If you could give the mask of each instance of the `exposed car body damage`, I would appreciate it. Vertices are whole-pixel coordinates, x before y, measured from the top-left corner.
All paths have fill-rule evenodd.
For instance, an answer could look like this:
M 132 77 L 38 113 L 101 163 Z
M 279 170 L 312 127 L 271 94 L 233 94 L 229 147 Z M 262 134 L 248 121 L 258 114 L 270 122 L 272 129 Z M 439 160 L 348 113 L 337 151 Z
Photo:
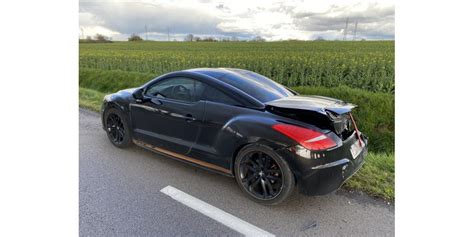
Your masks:
M 322 129 L 328 129 L 343 137 L 342 139 L 346 138 L 351 135 L 354 129 L 353 123 L 349 114 L 355 106 L 355 105 L 331 98 L 318 96 L 310 96 L 306 97 L 300 96 L 294 96 L 288 97 L 266 103 L 267 109 L 272 112 L 283 116 L 288 117 L 314 125 Z

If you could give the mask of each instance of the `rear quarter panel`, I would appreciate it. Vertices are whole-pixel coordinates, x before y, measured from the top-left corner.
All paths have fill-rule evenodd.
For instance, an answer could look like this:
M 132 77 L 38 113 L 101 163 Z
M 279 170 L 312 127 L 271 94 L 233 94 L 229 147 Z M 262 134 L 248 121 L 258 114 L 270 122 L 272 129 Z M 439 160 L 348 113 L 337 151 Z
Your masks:
M 268 146 L 273 149 L 280 149 L 295 144 L 295 142 L 272 129 L 271 126 L 276 123 L 279 117 L 263 111 L 234 106 L 225 105 L 220 103 L 206 102 L 203 127 L 199 136 L 191 151 L 190 155 L 215 164 L 228 169 L 232 170 L 233 166 L 233 161 L 239 150 L 244 146 L 251 143 L 257 143 Z

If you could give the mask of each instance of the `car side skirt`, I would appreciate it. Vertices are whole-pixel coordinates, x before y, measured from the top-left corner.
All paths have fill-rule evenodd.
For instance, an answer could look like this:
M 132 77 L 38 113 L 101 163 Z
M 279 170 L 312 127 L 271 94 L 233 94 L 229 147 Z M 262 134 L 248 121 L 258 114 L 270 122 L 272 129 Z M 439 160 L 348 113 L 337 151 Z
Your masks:
M 137 145 L 148 150 L 150 150 L 157 153 L 166 155 L 174 159 L 181 161 L 183 161 L 192 165 L 194 165 L 204 169 L 223 174 L 227 176 L 233 177 L 233 174 L 231 170 L 203 161 L 193 158 L 177 153 L 152 145 L 136 139 L 133 139 L 133 142 Z

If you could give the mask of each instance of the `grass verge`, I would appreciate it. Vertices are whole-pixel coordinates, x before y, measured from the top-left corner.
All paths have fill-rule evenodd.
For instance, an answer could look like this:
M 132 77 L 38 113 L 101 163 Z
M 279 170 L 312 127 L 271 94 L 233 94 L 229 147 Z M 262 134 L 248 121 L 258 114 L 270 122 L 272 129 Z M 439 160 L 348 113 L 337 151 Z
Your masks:
M 94 90 L 81 87 L 79 89 L 79 106 L 91 110 L 98 112 L 100 111 L 101 106 L 105 93 L 99 92 Z
M 395 197 L 394 182 L 395 184 L 395 157 L 394 153 L 381 153 L 369 152 L 366 158 L 366 162 L 356 175 L 349 179 L 343 187 L 350 190 L 360 190 L 372 196 L 381 198 L 393 201 Z
M 322 87 L 297 87 L 291 88 L 302 94 L 307 95 L 318 95 L 336 98 L 358 105 L 353 111 L 359 129 L 365 133 L 369 138 L 370 150 L 383 153 L 393 153 L 394 149 L 395 139 L 394 128 L 395 130 L 395 113 L 394 108 L 395 102 L 395 98 L 393 94 L 385 93 L 376 93 L 354 88 L 350 88 L 346 86 L 341 86 L 330 88 Z
M 383 198 L 389 200 L 394 200 L 395 190 L 394 192 L 395 164 L 394 152 L 385 153 L 377 152 L 369 152 L 364 165 L 359 172 L 350 179 L 348 181 L 343 187 L 350 190 L 359 190 L 365 192 L 371 196 Z M 79 106 L 85 108 L 95 111 L 99 111 L 105 93 L 91 89 L 80 87 L 79 90 Z M 303 93 L 301 87 L 299 91 Z

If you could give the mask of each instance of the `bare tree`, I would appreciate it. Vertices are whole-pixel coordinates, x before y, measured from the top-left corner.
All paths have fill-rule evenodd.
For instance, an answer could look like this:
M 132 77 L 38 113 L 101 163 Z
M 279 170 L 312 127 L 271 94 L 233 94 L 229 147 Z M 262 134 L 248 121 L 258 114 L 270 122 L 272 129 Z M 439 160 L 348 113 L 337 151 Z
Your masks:
M 93 37 L 89 36 L 86 36 L 86 39 L 80 39 L 79 42 L 82 43 L 112 43 L 111 38 L 105 36 L 101 34 L 97 34 Z
M 128 41 L 143 41 L 143 40 L 139 35 L 133 34 L 128 38 Z
M 194 37 L 193 34 L 190 34 L 186 35 L 186 36 L 184 40 L 187 41 L 192 42 Z
M 256 36 L 255 39 L 254 37 L 252 41 L 261 42 L 265 42 L 265 39 L 260 36 Z
M 94 36 L 95 40 L 95 41 L 100 42 L 109 42 L 111 41 L 110 38 L 105 36 L 101 34 L 97 34 Z
M 217 40 L 213 37 L 206 37 L 204 38 L 200 41 L 211 42 L 217 42 Z
M 314 40 L 317 41 L 325 41 L 324 37 L 320 36 L 319 36 Z

